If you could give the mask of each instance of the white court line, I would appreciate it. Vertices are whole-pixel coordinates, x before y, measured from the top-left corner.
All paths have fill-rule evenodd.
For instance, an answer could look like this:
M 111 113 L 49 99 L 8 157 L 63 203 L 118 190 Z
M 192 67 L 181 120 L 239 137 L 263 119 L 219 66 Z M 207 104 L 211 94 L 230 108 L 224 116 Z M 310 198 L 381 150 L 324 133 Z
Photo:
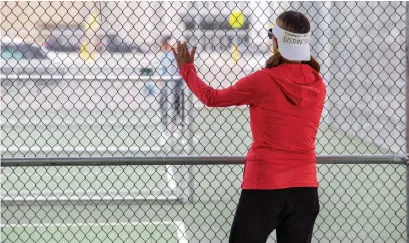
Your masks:
M 178 239 L 178 243 L 188 243 L 186 228 L 186 226 L 183 221 L 161 221 L 159 222 L 111 222 L 101 223 L 97 222 L 89 223 L 38 223 L 32 224 L 28 223 L 20 224 L 21 223 L 15 224 L 1 224 L 0 226 L 1 228 L 10 227 L 14 228 L 21 227 L 25 228 L 26 227 L 32 227 L 36 228 L 39 227 L 62 227 L 60 226 L 71 227 L 76 226 L 78 227 L 87 226 L 91 227 L 98 226 L 102 227 L 107 225 L 112 226 L 120 225 L 122 226 L 133 225 L 131 226 L 144 225 L 151 225 L 149 224 L 158 225 L 163 224 L 168 225 L 172 225 L 172 224 L 176 226 L 177 235 Z
M 93 196 L 91 197 L 87 196 L 77 197 L 79 196 L 71 197 L 73 196 L 67 197 L 68 196 L 49 197 L 39 196 L 35 197 L 29 196 L 31 197 L 25 197 L 21 196 L 13 197 L 8 196 L 1 199 L 1 202 L 9 203 L 22 202 L 57 202 L 87 201 L 122 201 L 145 200 L 156 200 L 154 201 L 178 200 L 178 197 L 174 195 L 164 196 L 163 195 L 155 196 L 150 195 L 146 196 L 120 196 Z
M 39 189 L 29 190 L 22 190 L 18 191 L 18 194 L 9 192 L 8 191 L 7 196 L 4 197 L 2 192 L 2 199 L 7 197 L 14 198 L 20 197 L 23 198 L 31 198 L 44 197 L 49 198 L 54 197 L 58 199 L 63 197 L 72 198 L 89 198 L 100 197 L 98 198 L 108 197 L 112 198 L 117 197 L 123 197 L 135 195 L 140 194 L 146 194 L 150 195 L 162 193 L 163 194 L 171 194 L 171 192 L 165 188 L 161 189 L 157 187 L 151 189 L 147 188 L 126 190 L 112 190 L 114 189 L 106 190 L 81 190 L 83 189 L 77 190 L 44 190 L 40 191 Z M 21 196 L 22 192 L 29 192 L 25 194 L 27 195 L 22 195 Z
M 54 147 L 46 146 L 41 147 L 37 146 L 30 146 L 32 147 L 24 146 L 18 147 L 14 146 L 8 147 L 1 146 L 0 149 L 1 153 L 10 152 L 85 152 L 83 151 L 92 152 L 119 152 L 159 152 L 163 149 L 158 146 L 149 146 L 135 147 L 137 146 L 129 147 L 113 147 L 115 146 L 107 147 L 103 146 L 95 147 L 89 146 L 91 147 L 70 147 L 52 146 Z
M 177 226 L 177 232 L 179 240 L 179 243 L 188 243 L 187 233 L 185 225 L 183 221 L 173 221 Z
M 178 222 L 182 222 L 182 224 L 185 224 L 181 221 L 162 221 L 158 222 L 102 222 L 104 223 L 96 222 L 88 223 L 82 222 L 84 223 L 37 223 L 31 224 L 33 223 L 28 223 L 20 224 L 22 223 L 10 224 L 1 224 L 0 227 L 44 227 L 57 226 L 55 227 L 65 226 L 69 227 L 74 226 L 80 226 L 78 227 L 85 226 L 101 226 L 108 225 L 112 226 L 119 225 L 125 226 L 130 224 L 131 225 L 136 225 L 140 224 L 144 225 L 155 224 L 153 225 L 165 224 L 169 225 Z
M 175 173 L 173 172 L 173 168 L 175 168 L 171 165 L 166 165 L 166 170 L 167 170 L 166 174 L 167 176 L 169 189 L 170 187 L 173 192 L 177 187 L 177 183 L 174 178 L 175 177 Z

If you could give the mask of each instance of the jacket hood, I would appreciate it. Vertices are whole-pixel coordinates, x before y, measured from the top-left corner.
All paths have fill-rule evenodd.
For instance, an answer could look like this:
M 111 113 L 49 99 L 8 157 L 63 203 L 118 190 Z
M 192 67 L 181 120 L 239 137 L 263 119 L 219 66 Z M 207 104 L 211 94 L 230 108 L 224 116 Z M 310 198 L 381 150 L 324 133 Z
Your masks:
M 273 79 L 275 80 L 290 103 L 299 107 L 303 107 L 307 106 L 312 103 L 316 102 L 322 90 L 323 83 L 322 78 L 319 73 L 307 64 L 282 64 L 276 67 L 268 69 L 269 68 L 263 68 L 262 71 L 269 75 Z

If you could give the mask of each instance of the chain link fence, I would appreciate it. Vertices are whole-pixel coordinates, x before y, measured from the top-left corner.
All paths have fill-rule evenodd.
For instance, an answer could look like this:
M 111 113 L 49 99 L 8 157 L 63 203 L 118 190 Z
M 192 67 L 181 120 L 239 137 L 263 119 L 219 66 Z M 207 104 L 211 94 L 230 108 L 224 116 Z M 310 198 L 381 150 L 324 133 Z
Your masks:
M 215 88 L 227 88 L 240 78 L 263 67 L 265 62 L 272 54 L 267 32 L 279 14 L 286 10 L 298 10 L 310 19 L 312 32 L 311 43 L 313 55 L 321 65 L 321 72 L 327 84 L 327 97 L 316 145 L 318 155 L 399 154 L 407 152 L 405 134 L 407 130 L 405 103 L 406 71 L 405 33 L 407 9 L 405 2 L 108 2 L 25 2 L 3 1 L 1 5 L 1 155 L 3 160 L 49 158 L 83 160 L 155 156 L 243 156 L 251 143 L 249 112 L 244 106 L 217 109 L 204 107 L 189 91 L 167 58 L 163 41 L 168 35 L 198 47 L 195 63 L 200 76 Z M 221 162 L 217 164 L 158 164 L 135 163 L 127 165 L 101 164 L 2 167 L 2 241 L 10 242 L 226 242 L 238 196 L 242 167 Z M 405 242 L 407 235 L 405 185 L 405 166 L 401 163 L 361 164 L 334 164 L 323 160 L 319 166 L 321 211 L 314 234 L 314 240 L 321 242 Z
M 160 100 L 164 84 L 174 79 L 177 72 L 171 63 L 164 63 L 163 37 L 170 35 L 175 39 L 186 40 L 189 44 L 198 46 L 197 64 L 199 75 L 216 88 L 228 87 L 240 78 L 263 67 L 265 61 L 271 54 L 271 41 L 267 37 L 267 30 L 279 14 L 288 9 L 300 11 L 309 17 L 313 32 L 311 42 L 313 56 L 317 57 L 328 88 L 328 95 L 317 143 L 317 153 L 322 154 L 346 154 L 401 153 L 405 152 L 405 39 L 405 4 L 401 2 L 272 2 L 268 3 L 238 2 L 61 2 L 16 2 L 4 1 L 2 5 L 2 41 L 1 122 L 3 133 L 1 151 L 3 157 L 45 157 L 183 155 L 244 155 L 251 142 L 248 110 L 241 107 L 218 109 L 204 108 L 183 85 L 186 106 L 182 108 L 190 119 L 179 119 L 174 126 L 167 125 L 161 130 Z M 170 139 L 183 123 L 191 136 L 182 131 L 179 135 L 192 142 L 192 150 L 174 149 Z M 242 15 L 242 25 L 232 26 L 237 14 Z M 170 150 L 162 149 L 163 144 L 170 144 Z M 169 104 L 164 109 L 172 110 L 175 105 Z M 169 103 L 176 99 L 164 98 Z
M 13 168 L 6 159 L 6 167 L 3 167 L 2 204 L 2 242 L 9 242 L 207 242 L 228 242 L 228 236 L 238 200 L 243 169 L 241 164 L 245 159 L 236 159 L 196 157 L 180 158 L 169 161 L 159 158 L 121 161 L 120 159 L 113 160 L 87 159 L 50 164 L 40 159 Z M 321 210 L 315 226 L 313 242 L 406 242 L 406 195 L 406 172 L 402 155 L 401 161 L 388 161 L 375 163 L 359 162 L 352 158 L 340 162 L 336 162 L 323 158 L 319 158 L 318 173 Z M 275 242 L 275 234 L 270 237 L 269 242 Z

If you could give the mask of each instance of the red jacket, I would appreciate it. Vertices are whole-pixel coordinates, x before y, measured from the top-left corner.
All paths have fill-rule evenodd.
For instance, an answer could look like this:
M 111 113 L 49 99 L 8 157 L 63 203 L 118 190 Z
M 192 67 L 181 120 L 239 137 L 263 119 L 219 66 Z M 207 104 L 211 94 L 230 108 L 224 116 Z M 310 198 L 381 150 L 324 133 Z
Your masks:
M 188 86 L 203 104 L 210 107 L 223 107 L 235 105 L 250 105 L 250 120 L 253 142 L 247 155 L 242 186 L 243 189 L 274 189 L 294 187 L 317 187 L 315 142 L 326 95 L 326 89 L 321 76 L 307 64 L 283 64 L 270 69 L 264 68 L 239 80 L 236 84 L 228 88 L 219 90 L 213 88 L 204 83 L 197 75 L 194 64 L 186 64 L 181 68 L 180 73 Z

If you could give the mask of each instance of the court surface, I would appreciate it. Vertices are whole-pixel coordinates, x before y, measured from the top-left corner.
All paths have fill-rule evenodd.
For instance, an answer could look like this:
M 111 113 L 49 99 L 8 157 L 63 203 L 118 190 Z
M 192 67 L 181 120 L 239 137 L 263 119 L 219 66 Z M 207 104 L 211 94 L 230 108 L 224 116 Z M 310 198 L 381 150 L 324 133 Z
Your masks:
M 147 242 L 172 243 L 187 243 L 186 232 L 185 226 L 183 222 L 167 222 L 163 221 L 158 223 L 152 222 L 145 223 L 137 222 L 126 222 L 100 223 L 44 224 L 32 225 L 34 224 L 9 226 L 2 227 L 2 236 L 3 242 L 23 242 L 27 243 L 58 242 L 77 243 L 84 242 L 121 243 L 143 243 Z

